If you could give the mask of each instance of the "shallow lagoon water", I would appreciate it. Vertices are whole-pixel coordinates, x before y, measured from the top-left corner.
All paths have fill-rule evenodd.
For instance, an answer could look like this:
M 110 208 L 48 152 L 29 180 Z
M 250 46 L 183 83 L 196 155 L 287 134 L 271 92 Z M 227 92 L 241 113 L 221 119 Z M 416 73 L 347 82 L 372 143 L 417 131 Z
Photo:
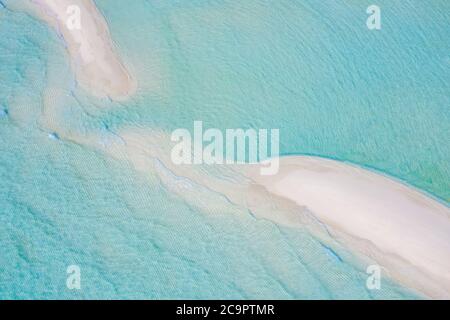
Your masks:
M 0 298 L 393 298 L 416 297 L 413 293 L 387 280 L 380 291 L 368 291 L 365 286 L 366 274 L 343 248 L 329 248 L 303 230 L 280 227 L 271 222 L 257 219 L 243 209 L 232 206 L 220 212 L 199 209 L 170 194 L 152 173 L 142 176 L 127 165 L 69 140 L 48 139 L 53 130 L 43 119 L 43 93 L 47 85 L 65 93 L 54 120 L 63 137 L 75 132 L 114 131 L 124 127 L 191 128 L 194 120 L 202 120 L 211 128 L 280 128 L 282 154 L 313 154 L 352 162 L 394 176 L 447 202 L 449 198 L 449 146 L 445 139 L 449 132 L 449 84 L 448 3 L 436 0 L 431 7 L 415 1 L 383 2 L 383 29 L 377 33 L 365 29 L 365 9 L 363 5 L 330 1 L 245 1 L 133 1 L 131 5 L 121 1 L 95 1 L 108 20 L 112 36 L 125 61 L 142 85 L 137 95 L 126 102 L 115 103 L 92 98 L 76 86 L 59 39 L 46 25 L 22 13 L 0 8 L 0 104 L 8 109 L 8 117 L 0 117 L 0 220 L 2 253 L 0 257 Z M 82 273 L 82 291 L 70 291 L 65 287 L 67 265 L 80 265 Z

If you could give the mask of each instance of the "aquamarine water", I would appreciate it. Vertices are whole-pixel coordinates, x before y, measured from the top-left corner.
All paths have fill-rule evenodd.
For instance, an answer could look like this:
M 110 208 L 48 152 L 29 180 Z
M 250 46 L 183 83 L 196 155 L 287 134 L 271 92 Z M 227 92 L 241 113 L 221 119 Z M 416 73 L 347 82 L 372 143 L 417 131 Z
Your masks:
M 63 137 L 75 132 L 115 131 L 127 127 L 161 128 L 168 131 L 181 127 L 191 128 L 194 120 L 203 120 L 206 126 L 221 128 L 280 128 L 282 154 L 312 154 L 351 162 L 389 174 L 448 203 L 450 196 L 450 148 L 448 141 L 450 130 L 450 42 L 450 4 L 446 1 L 377 1 L 382 10 L 382 31 L 369 31 L 365 25 L 367 4 L 361 1 L 187 1 L 102 0 L 96 2 L 107 20 L 118 51 L 142 85 L 136 96 L 126 102 L 116 103 L 93 98 L 77 87 L 60 40 L 46 25 L 15 8 L 15 1 L 8 0 L 0 13 L 0 299 L 17 298 L 394 298 L 416 297 L 413 293 L 389 281 L 384 282 L 381 291 L 370 291 L 365 288 L 366 274 L 343 248 L 330 249 L 305 231 L 283 227 L 254 217 L 242 208 L 233 207 L 220 212 L 198 209 L 169 193 L 151 172 L 145 177 L 126 164 L 73 141 L 49 139 L 44 113 L 45 89 L 50 86 L 65 93 L 56 118 Z M 66 285 L 66 267 L 79 264 L 82 274 L 82 290 L 67 290 Z

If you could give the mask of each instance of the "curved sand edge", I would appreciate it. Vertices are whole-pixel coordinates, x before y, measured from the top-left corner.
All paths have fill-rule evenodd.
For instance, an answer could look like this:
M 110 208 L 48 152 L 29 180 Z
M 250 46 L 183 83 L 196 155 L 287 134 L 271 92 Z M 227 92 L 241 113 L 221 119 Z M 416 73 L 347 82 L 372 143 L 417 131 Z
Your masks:
M 318 236 L 328 241 L 336 240 L 359 256 L 364 264 L 368 261 L 376 261 L 384 271 L 382 275 L 391 278 L 432 298 L 450 298 L 450 211 L 448 207 L 412 188 L 385 176 L 355 166 L 332 160 L 303 156 L 281 157 L 279 174 L 272 176 L 261 176 L 259 164 L 250 165 L 198 166 L 173 164 L 170 159 L 171 137 L 163 131 L 130 128 L 113 135 L 102 136 L 74 137 L 76 141 L 97 148 L 118 159 L 127 161 L 138 171 L 157 174 L 160 180 L 169 190 L 189 202 L 195 199 L 208 199 L 211 192 L 222 197 L 212 201 L 206 200 L 201 205 L 218 207 L 230 204 L 246 208 L 260 218 L 290 227 L 307 227 Z M 333 238 L 323 234 L 323 225 Z
M 280 173 L 274 176 L 260 176 L 258 164 L 239 167 L 230 166 L 228 176 L 235 175 L 241 177 L 232 182 L 212 177 L 192 167 L 176 166 L 171 163 L 167 150 L 158 150 L 154 148 L 167 138 L 167 147 L 171 143 L 164 133 L 155 136 L 154 132 L 141 132 L 131 130 L 116 136 L 117 141 L 97 142 L 99 137 L 89 137 L 73 136 L 65 138 L 101 149 L 113 156 L 129 161 L 139 170 L 155 170 L 165 182 L 173 178 L 169 175 L 163 178 L 154 159 L 177 177 L 184 177 L 226 197 L 234 203 L 247 206 L 263 217 L 288 226 L 299 226 L 304 220 L 296 218 L 293 213 L 308 209 L 318 219 L 336 232 L 347 246 L 366 256 L 374 259 L 389 271 L 389 275 L 403 284 L 416 289 L 433 298 L 450 298 L 450 215 L 447 207 L 415 190 L 388 178 L 363 169 L 330 160 L 308 157 L 289 157 L 280 159 Z M 135 84 L 114 52 L 106 22 L 90 0 L 31 0 L 37 5 L 39 16 L 58 29 L 66 43 L 77 78 L 82 85 L 96 96 L 124 99 L 136 89 Z M 85 12 L 82 29 L 76 32 L 66 29 L 66 7 L 75 3 Z M 286 200 L 301 209 L 282 216 L 274 214 L 271 206 L 263 207 L 274 199 L 268 199 L 264 189 L 273 195 Z M 174 192 L 189 199 L 188 191 L 174 186 Z M 251 180 L 241 179 L 243 175 Z
M 31 0 L 32 10 L 37 16 L 55 28 L 64 41 L 70 57 L 72 67 L 75 73 L 77 80 L 83 88 L 91 92 L 94 96 L 116 100 L 123 100 L 136 91 L 137 86 L 136 82 L 130 75 L 114 51 L 114 46 L 109 33 L 108 26 L 104 18 L 91 0 Z M 80 15 L 80 28 L 68 27 L 69 17 L 73 17 L 75 11 L 69 6 L 78 6 Z
M 375 259 L 379 264 L 388 269 L 392 277 L 405 285 L 415 288 L 433 298 L 450 298 L 450 212 L 449 208 L 435 200 L 397 181 L 364 169 L 332 160 L 302 156 L 280 158 L 280 172 L 273 176 L 260 176 L 258 168 L 249 169 L 248 175 L 254 182 L 263 186 L 271 193 L 291 201 L 299 206 L 308 208 L 320 221 L 341 234 L 341 238 L 347 246 Z

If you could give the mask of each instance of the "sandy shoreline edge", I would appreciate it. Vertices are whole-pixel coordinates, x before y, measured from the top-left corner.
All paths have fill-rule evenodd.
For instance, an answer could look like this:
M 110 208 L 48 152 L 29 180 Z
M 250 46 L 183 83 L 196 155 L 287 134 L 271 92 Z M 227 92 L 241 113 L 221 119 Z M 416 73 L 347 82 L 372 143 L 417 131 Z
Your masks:
M 98 149 L 115 158 L 129 163 L 137 170 L 144 173 L 155 173 L 168 190 L 189 202 L 200 197 L 208 198 L 210 192 L 223 198 L 223 205 L 229 203 L 248 209 L 259 218 L 268 219 L 278 224 L 294 228 L 307 226 L 317 236 L 330 241 L 336 240 L 365 261 L 375 261 L 387 272 L 387 276 L 406 286 L 433 298 L 450 298 L 450 209 L 438 201 L 400 182 L 357 166 L 323 158 L 304 156 L 280 157 L 280 171 L 274 176 L 261 176 L 260 165 L 223 165 L 212 173 L 206 166 L 174 165 L 170 157 L 170 135 L 162 131 L 130 128 L 119 132 L 107 139 L 94 136 L 78 137 L 77 141 Z M 220 200 L 208 204 L 220 209 Z M 320 230 L 324 225 L 332 237 Z
M 450 212 L 446 206 L 396 181 L 369 171 L 332 160 L 308 157 L 288 157 L 280 159 L 280 174 L 268 177 L 259 175 L 259 166 L 227 167 L 227 175 L 236 177 L 235 182 L 214 177 L 197 168 L 174 165 L 170 159 L 170 138 L 166 133 L 149 130 L 128 129 L 106 139 L 100 135 L 64 135 L 64 128 L 58 128 L 62 138 L 98 149 L 113 157 L 127 161 L 141 172 L 155 171 L 161 178 L 162 182 L 171 185 L 171 191 L 188 200 L 196 191 L 178 187 L 172 180 L 172 176 L 185 178 L 218 194 L 222 195 L 237 205 L 250 208 L 258 215 L 278 223 L 293 227 L 301 225 L 296 215 L 306 208 L 319 220 L 331 228 L 343 243 L 360 254 L 372 258 L 388 270 L 392 278 L 433 298 L 450 298 Z M 124 99 L 134 92 L 137 86 L 114 51 L 107 24 L 91 0 L 30 0 L 41 18 L 58 30 L 66 43 L 73 69 L 80 84 L 96 96 L 120 100 Z M 75 32 L 66 28 L 67 6 L 77 4 L 82 10 L 83 28 Z M 286 201 L 286 215 L 274 215 L 270 205 L 271 201 Z M 48 123 L 58 127 L 53 117 Z
M 262 176 L 252 169 L 249 175 L 255 182 L 263 186 L 271 193 L 289 200 L 300 206 L 307 207 L 319 220 L 340 233 L 346 246 L 373 258 L 389 270 L 393 278 L 406 285 L 417 289 L 432 297 L 450 298 L 450 209 L 443 204 L 407 186 L 388 177 L 358 167 L 327 159 L 302 156 L 280 158 L 280 172 L 274 176 Z M 357 239 L 362 239 L 365 243 L 358 243 Z M 372 245 L 377 251 L 370 250 Z
M 53 27 L 64 40 L 77 81 L 81 86 L 95 96 L 115 100 L 125 100 L 136 91 L 137 87 L 136 81 L 132 78 L 115 51 L 106 20 L 98 10 L 92 0 L 30 0 L 29 5 L 33 13 Z M 78 15 L 79 19 L 79 25 L 75 22 Z

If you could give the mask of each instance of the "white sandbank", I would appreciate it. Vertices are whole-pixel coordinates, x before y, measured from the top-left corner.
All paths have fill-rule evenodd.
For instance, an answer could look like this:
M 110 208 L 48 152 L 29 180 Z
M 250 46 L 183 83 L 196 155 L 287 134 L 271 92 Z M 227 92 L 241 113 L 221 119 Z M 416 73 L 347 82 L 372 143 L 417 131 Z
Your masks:
M 31 0 L 34 11 L 39 17 L 54 27 L 64 40 L 77 81 L 84 88 L 97 97 L 108 97 L 114 100 L 122 100 L 126 98 L 136 90 L 136 84 L 114 51 L 114 46 L 109 33 L 108 26 L 104 18 L 91 0 Z M 73 19 L 77 13 L 79 7 L 80 26 L 79 30 Z
M 273 176 L 260 176 L 260 165 L 195 166 L 187 165 L 175 165 L 170 159 L 171 142 L 168 134 L 161 131 L 138 129 L 128 129 L 109 136 L 83 138 L 81 143 L 93 145 L 114 157 L 128 162 L 141 172 L 156 173 L 161 181 L 169 190 L 189 202 L 196 201 L 195 205 L 221 207 L 231 204 L 248 209 L 257 216 L 290 227 L 298 227 L 319 222 L 320 228 L 308 228 L 314 232 L 325 226 L 332 238 L 327 240 L 336 241 L 350 249 L 360 257 L 366 267 L 371 260 L 383 267 L 383 274 L 431 298 L 450 298 L 450 211 L 448 207 L 418 191 L 383 175 L 341 162 L 321 158 L 301 156 L 280 158 L 280 172 Z M 220 198 L 226 200 L 220 205 Z
M 405 185 L 379 174 L 339 162 L 325 159 L 309 157 L 288 157 L 281 159 L 280 170 L 276 176 L 261 176 L 254 169 L 249 173 L 255 183 L 263 185 L 269 192 L 292 201 L 298 205 L 306 207 L 321 221 L 334 230 L 346 235 L 343 238 L 346 244 L 375 259 L 389 271 L 394 278 L 434 298 L 450 298 L 450 212 L 449 208 L 435 200 Z M 362 239 L 360 244 L 348 240 Z
M 385 269 L 390 277 L 432 298 L 450 298 L 450 209 L 433 199 L 409 187 L 382 175 L 336 161 L 309 157 L 283 157 L 280 162 L 280 172 L 274 176 L 260 176 L 259 165 L 235 166 L 222 166 L 218 176 L 199 166 L 176 166 L 170 160 L 171 141 L 168 133 L 131 129 L 116 134 L 78 135 L 74 133 L 64 134 L 64 128 L 56 128 L 61 138 L 97 148 L 116 158 L 128 161 L 138 170 L 144 172 L 151 171 L 156 173 L 169 190 L 189 201 L 205 197 L 213 192 L 234 205 L 251 209 L 252 213 L 280 224 L 296 227 L 309 222 L 308 213 L 327 226 L 333 236 L 362 257 L 373 259 Z M 97 96 L 124 99 L 135 90 L 135 83 L 114 52 L 107 24 L 91 0 L 32 0 L 42 18 L 55 27 L 65 40 L 76 76 L 80 84 Z M 82 29 L 78 30 L 69 30 L 66 25 L 67 19 L 67 6 L 76 4 L 81 8 Z M 56 127 L 54 109 L 49 106 L 48 123 Z M 199 205 L 211 206 L 212 202 L 208 200 Z

